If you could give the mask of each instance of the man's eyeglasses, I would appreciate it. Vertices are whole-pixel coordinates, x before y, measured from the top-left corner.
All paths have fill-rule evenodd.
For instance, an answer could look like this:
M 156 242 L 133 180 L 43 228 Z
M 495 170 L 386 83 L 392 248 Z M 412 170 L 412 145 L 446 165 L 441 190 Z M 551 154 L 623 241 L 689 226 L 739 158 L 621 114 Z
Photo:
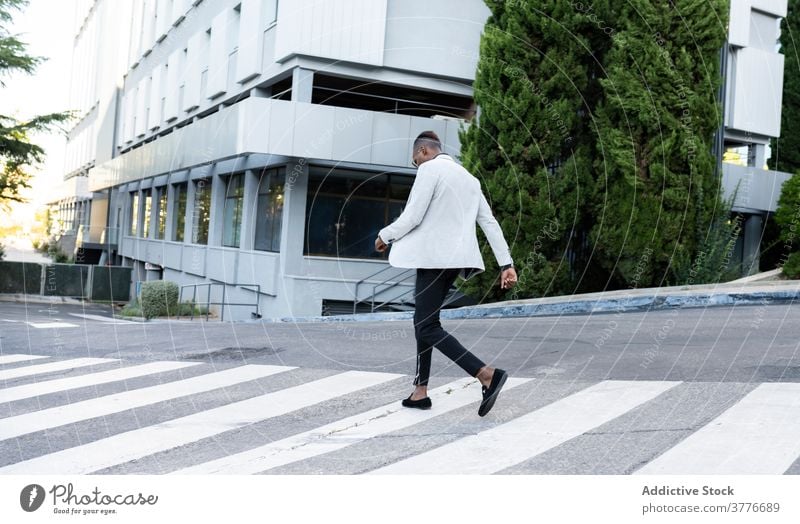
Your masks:
M 413 157 L 413 154 L 412 157 L 412 161 L 411 163 L 414 168 L 418 167 L 418 163 L 417 162 Z M 417 152 L 425 148 L 422 146 L 417 149 Z

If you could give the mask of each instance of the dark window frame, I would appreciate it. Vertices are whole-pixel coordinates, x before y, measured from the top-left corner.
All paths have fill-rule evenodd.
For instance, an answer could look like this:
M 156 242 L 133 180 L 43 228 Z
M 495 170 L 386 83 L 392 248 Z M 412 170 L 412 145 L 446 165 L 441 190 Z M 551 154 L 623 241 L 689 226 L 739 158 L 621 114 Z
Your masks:
M 414 180 L 414 176 L 390 171 L 379 172 L 345 169 L 329 169 L 319 166 L 309 166 L 309 184 L 307 190 L 306 212 L 304 233 L 303 256 L 375 261 L 388 259 L 388 250 L 381 253 L 372 250 L 369 255 L 350 255 L 336 252 L 332 253 L 321 251 L 311 251 L 309 244 L 309 231 L 312 226 L 311 208 L 318 197 L 341 198 L 347 203 L 354 201 L 384 202 L 383 216 L 384 225 L 376 225 L 376 232 L 393 220 L 391 210 L 393 205 L 401 204 L 404 208 Z M 348 177 L 348 173 L 356 176 L 357 183 L 348 194 L 320 190 L 328 178 L 348 180 L 353 180 L 354 176 Z M 384 196 L 377 196 L 357 195 L 358 189 L 380 175 L 386 178 Z M 399 196 L 393 196 L 393 183 L 394 179 L 406 181 L 403 185 L 395 182 L 394 186 L 408 188 Z M 339 250 L 338 240 L 333 243 Z M 325 170 L 325 175 L 319 175 Z

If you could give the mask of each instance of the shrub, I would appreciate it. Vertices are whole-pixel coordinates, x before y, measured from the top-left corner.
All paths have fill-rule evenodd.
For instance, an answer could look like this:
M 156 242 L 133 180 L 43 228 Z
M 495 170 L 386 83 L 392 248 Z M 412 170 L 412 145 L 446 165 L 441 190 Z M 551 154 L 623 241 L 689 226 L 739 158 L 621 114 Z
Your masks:
M 48 245 L 46 253 L 55 263 L 65 263 L 69 261 L 70 257 L 60 249 L 60 247 L 55 243 L 53 243 Z
M 0 244 L 0 261 L 2 261 L 4 259 L 5 255 L 5 248 L 3 244 L 1 242 Z
M 127 304 L 120 310 L 119 315 L 121 316 L 142 317 L 143 315 L 141 308 L 138 305 Z
M 800 251 L 796 251 L 798 252 L 791 253 L 787 258 L 783 266 L 782 271 L 784 275 L 791 279 L 800 279 Z
M 43 253 L 47 253 L 49 249 L 50 245 L 49 241 L 45 239 L 46 240 L 37 241 L 34 243 L 34 247 L 36 251 Z
M 800 173 L 797 173 L 784 183 L 782 187 L 777 208 L 775 214 L 775 219 L 781 231 L 780 236 L 783 241 L 792 246 L 800 246 L 800 232 L 798 228 L 800 225 Z
M 203 306 L 199 306 L 195 305 L 192 301 L 182 302 L 183 303 L 178 304 L 178 309 L 177 314 L 181 316 L 188 316 L 192 315 L 198 316 L 207 314 L 207 307 Z
M 141 288 L 141 294 L 140 299 L 143 316 L 149 319 L 154 317 L 174 315 L 177 311 L 179 290 L 177 283 L 170 281 L 159 280 L 155 281 L 143 282 Z

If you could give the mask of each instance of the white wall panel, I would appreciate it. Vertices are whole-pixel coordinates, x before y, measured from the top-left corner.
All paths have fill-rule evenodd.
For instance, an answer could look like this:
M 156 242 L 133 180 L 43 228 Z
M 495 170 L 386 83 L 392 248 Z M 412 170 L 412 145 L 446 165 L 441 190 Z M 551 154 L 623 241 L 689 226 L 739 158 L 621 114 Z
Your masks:
M 491 12 L 483 2 L 465 2 L 461 0 L 405 0 L 389 2 L 387 9 L 384 66 L 472 80 L 476 71 L 480 36 L 485 22 Z M 425 59 L 420 59 L 420 52 L 425 52 Z
M 144 9 L 142 35 L 142 40 L 139 54 L 142 55 L 148 50 L 152 48 L 155 42 L 155 19 L 156 11 L 155 0 L 143 0 L 145 4 Z
M 779 136 L 781 111 L 784 62 L 784 55 L 751 48 L 741 48 L 733 53 L 731 65 L 735 70 L 733 74 L 734 83 L 731 88 L 730 120 L 726 125 L 735 129 L 773 137 Z
M 190 3 L 189 0 L 173 0 L 170 18 L 170 23 L 175 25 L 184 18 L 186 14 L 190 7 Z
M 123 142 L 127 142 L 133 140 L 133 121 L 135 97 L 135 90 L 128 89 L 123 95 L 122 114 L 122 138 Z
M 752 8 L 781 17 L 785 17 L 787 13 L 787 0 L 749 0 Z
M 282 61 L 296 54 L 315 56 L 379 66 L 383 65 L 384 43 L 386 23 L 386 0 L 330 0 L 323 2 L 312 0 L 296 0 L 291 2 L 279 2 L 276 44 L 276 60 Z
M 138 137 L 145 133 L 146 119 L 146 110 L 148 101 L 146 97 L 147 93 L 147 83 L 150 78 L 145 78 L 140 81 L 138 85 L 136 99 L 135 114 L 136 116 L 134 128 L 134 135 Z
M 133 3 L 133 16 L 131 20 L 131 38 L 129 44 L 129 52 L 128 61 L 130 65 L 136 64 L 141 56 L 141 49 L 143 33 L 142 30 L 143 15 L 145 6 L 143 2 L 139 1 Z
M 227 45 L 228 39 L 229 23 L 232 18 L 232 9 L 226 9 L 214 17 L 211 27 L 211 38 L 209 52 L 209 63 L 205 97 L 212 98 L 226 92 L 228 58 Z
M 171 11 L 170 0 L 157 0 L 156 15 L 155 38 L 156 40 L 160 40 L 167 32 L 171 25 Z
M 200 76 L 204 63 L 204 59 L 202 55 L 206 36 L 205 30 L 201 30 L 190 38 L 188 46 L 188 62 L 186 65 L 187 72 L 185 82 L 183 105 L 182 110 L 187 111 L 200 105 Z
M 182 49 L 177 49 L 169 55 L 167 66 L 167 74 L 165 88 L 165 99 L 164 118 L 166 122 L 178 117 L 178 102 L 180 66 Z
M 150 130 L 160 126 L 162 87 L 163 65 L 158 64 L 153 68 L 152 77 L 150 88 L 149 107 L 150 109 L 148 118 L 147 127 Z
M 260 73 L 262 58 L 263 21 L 265 14 L 263 0 L 242 0 L 241 9 L 241 25 L 239 33 L 237 59 L 236 82 L 243 82 Z
M 731 45 L 743 47 L 748 45 L 750 39 L 749 35 L 750 27 L 750 0 L 731 0 L 730 5 L 728 40 Z

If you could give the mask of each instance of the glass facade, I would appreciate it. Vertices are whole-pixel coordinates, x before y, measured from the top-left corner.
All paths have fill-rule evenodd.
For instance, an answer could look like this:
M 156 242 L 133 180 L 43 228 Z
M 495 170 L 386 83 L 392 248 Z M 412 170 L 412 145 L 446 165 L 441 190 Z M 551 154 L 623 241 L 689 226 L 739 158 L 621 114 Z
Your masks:
M 239 247 L 240 243 L 240 238 L 242 215 L 244 191 L 244 175 L 240 173 L 231 175 L 227 178 L 223 218 L 223 238 L 222 242 L 223 246 L 232 247 Z
M 164 187 L 157 188 L 158 194 L 157 226 L 156 231 L 156 238 L 164 240 L 165 236 L 165 232 L 167 213 L 167 186 L 162 186 Z
M 174 195 L 175 203 L 173 209 L 173 227 L 172 240 L 180 242 L 184 241 L 184 234 L 187 200 L 187 195 L 188 185 L 186 182 L 174 185 Z
M 138 191 L 134 191 L 130 193 L 130 210 L 129 215 L 131 218 L 129 233 L 132 236 L 137 236 L 138 226 L 139 196 Z
M 307 217 L 304 254 L 353 258 L 366 258 L 385 259 L 389 254 L 375 251 L 374 242 L 379 230 L 396 219 L 401 213 L 408 198 L 414 177 L 404 175 L 323 168 L 311 166 L 309 172 L 309 180 L 306 213 Z
M 209 225 L 211 201 L 211 179 L 201 179 L 194 182 L 195 186 L 195 192 L 194 205 L 192 215 L 192 243 L 199 244 L 208 244 L 208 238 Z
M 151 211 L 152 202 L 151 193 L 151 189 L 146 189 L 142 191 L 144 203 L 143 214 L 143 227 L 142 238 L 148 238 L 150 233 Z
M 276 169 L 269 169 L 261 172 L 258 189 L 256 213 L 256 220 L 254 246 L 255 250 L 278 252 L 280 248 L 280 242 L 282 215 L 284 200 L 285 168 L 281 167 Z

